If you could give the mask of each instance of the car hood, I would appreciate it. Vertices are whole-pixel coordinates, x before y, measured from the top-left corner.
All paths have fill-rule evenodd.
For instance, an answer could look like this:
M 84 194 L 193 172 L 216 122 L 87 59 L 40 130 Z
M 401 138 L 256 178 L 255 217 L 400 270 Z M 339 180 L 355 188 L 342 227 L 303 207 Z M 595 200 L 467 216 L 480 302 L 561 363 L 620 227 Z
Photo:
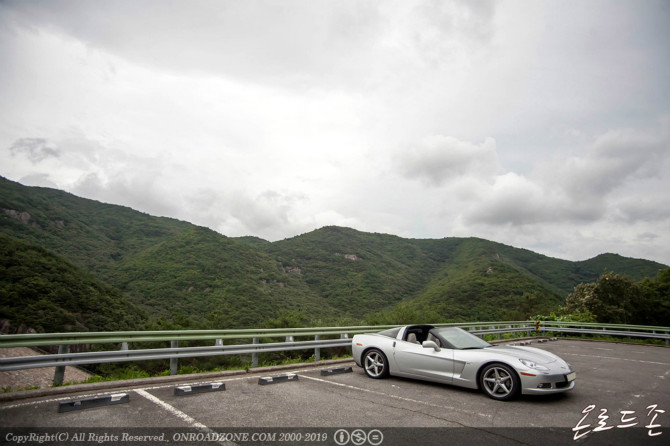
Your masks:
M 555 362 L 560 359 L 558 356 L 540 349 L 529 347 L 503 346 L 493 346 L 486 349 L 493 352 L 518 359 L 525 359 L 530 360 L 538 364 L 550 364 Z

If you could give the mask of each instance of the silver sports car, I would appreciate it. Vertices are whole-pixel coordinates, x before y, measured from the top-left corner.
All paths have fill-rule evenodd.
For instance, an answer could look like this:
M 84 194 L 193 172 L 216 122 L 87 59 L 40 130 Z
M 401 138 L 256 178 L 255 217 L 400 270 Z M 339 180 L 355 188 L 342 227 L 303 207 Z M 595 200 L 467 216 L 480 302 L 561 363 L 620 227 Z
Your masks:
M 355 335 L 352 341 L 353 354 L 356 364 L 364 369 L 369 377 L 377 379 L 391 375 L 425 380 L 482 390 L 490 397 L 497 400 L 508 400 L 519 394 L 544 394 L 568 391 L 574 388 L 576 375 L 569 364 L 556 355 L 536 348 L 509 346 L 494 346 L 457 327 L 434 327 L 430 325 L 409 325 L 376 333 Z

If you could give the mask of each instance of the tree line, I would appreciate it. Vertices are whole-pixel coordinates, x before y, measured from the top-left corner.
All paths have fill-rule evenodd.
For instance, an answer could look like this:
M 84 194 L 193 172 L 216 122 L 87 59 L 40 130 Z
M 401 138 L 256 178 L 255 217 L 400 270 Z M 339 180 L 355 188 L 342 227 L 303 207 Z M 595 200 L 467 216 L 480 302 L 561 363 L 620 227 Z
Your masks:
M 606 323 L 636 325 L 670 326 L 670 267 L 660 271 L 655 279 L 645 278 L 640 281 L 633 281 L 627 276 L 609 271 L 605 271 L 596 282 L 578 284 L 567 297 L 565 307 L 561 307 L 557 313 L 553 313 L 548 316 L 538 316 L 539 319 Z

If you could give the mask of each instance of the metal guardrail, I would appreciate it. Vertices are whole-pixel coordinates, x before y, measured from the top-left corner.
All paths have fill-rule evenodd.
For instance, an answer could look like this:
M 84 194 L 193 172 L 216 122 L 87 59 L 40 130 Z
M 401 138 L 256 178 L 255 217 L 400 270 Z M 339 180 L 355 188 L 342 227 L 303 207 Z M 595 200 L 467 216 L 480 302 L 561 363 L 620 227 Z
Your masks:
M 630 338 L 636 338 L 659 339 L 666 341 L 666 345 L 670 346 L 670 327 L 646 326 L 640 326 L 617 324 L 609 324 L 587 323 L 544 321 L 541 324 L 541 333 L 551 332 L 599 335 L 616 336 Z
M 222 340 L 285 337 L 309 337 L 329 335 L 355 334 L 378 331 L 402 325 L 377 325 L 373 326 L 325 327 L 299 328 L 259 329 L 198 330 L 135 331 L 103 332 L 84 332 L 28 334 L 8 335 L 0 336 L 0 348 L 9 347 L 21 347 L 109 343 L 196 340 Z M 471 328 L 493 326 L 530 324 L 530 321 L 514 321 L 512 322 L 454 323 L 432 324 L 436 326 L 457 326 Z
M 257 367 L 259 353 L 313 349 L 315 361 L 319 361 L 321 348 L 351 347 L 350 335 L 379 331 L 401 325 L 377 326 L 324 327 L 277 329 L 207 330 L 132 332 L 57 333 L 10 335 L 0 336 L 0 348 L 16 347 L 59 346 L 59 354 L 6 358 L 0 358 L 0 371 L 5 371 L 44 367 L 57 367 L 53 383 L 62 384 L 65 366 L 112 362 L 141 361 L 160 359 L 170 359 L 170 373 L 174 375 L 177 371 L 178 359 L 183 358 L 225 355 L 252 355 L 252 367 Z M 498 322 L 432 324 L 436 326 L 458 326 L 478 335 L 497 334 L 500 340 L 505 333 L 545 334 L 550 333 L 569 333 L 662 339 L 670 346 L 670 327 L 636 326 L 626 325 L 544 321 L 511 321 Z M 76 353 L 69 353 L 69 345 L 100 344 L 121 344 L 120 350 Z M 170 342 L 170 348 L 129 349 L 130 343 L 155 342 Z M 215 340 L 214 346 L 178 347 L 179 341 L 198 341 Z M 224 345 L 224 340 L 246 340 L 248 343 Z M 284 342 L 269 342 L 261 343 L 261 339 L 284 338 Z M 308 340 L 296 340 L 296 338 L 312 338 Z
M 17 370 L 32 368 L 62 366 L 64 363 L 69 366 L 96 363 L 102 363 L 132 361 L 145 361 L 149 360 L 183 358 L 229 355 L 233 354 L 238 355 L 320 348 L 339 347 L 351 346 L 351 339 L 347 338 L 342 339 L 294 342 L 287 342 L 260 344 L 251 344 L 220 346 L 192 347 L 108 351 L 96 352 L 74 353 L 7 358 L 2 359 L 0 363 L 0 371 Z

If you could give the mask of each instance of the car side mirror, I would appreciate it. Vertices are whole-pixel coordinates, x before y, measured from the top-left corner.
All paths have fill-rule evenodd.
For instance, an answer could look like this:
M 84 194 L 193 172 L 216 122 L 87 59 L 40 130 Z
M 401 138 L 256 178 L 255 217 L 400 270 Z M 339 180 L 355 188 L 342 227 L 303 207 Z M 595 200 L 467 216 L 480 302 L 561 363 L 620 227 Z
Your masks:
M 441 350 L 439 346 L 433 341 L 431 341 L 427 340 L 422 343 L 423 348 L 432 348 L 436 351 L 438 352 Z

